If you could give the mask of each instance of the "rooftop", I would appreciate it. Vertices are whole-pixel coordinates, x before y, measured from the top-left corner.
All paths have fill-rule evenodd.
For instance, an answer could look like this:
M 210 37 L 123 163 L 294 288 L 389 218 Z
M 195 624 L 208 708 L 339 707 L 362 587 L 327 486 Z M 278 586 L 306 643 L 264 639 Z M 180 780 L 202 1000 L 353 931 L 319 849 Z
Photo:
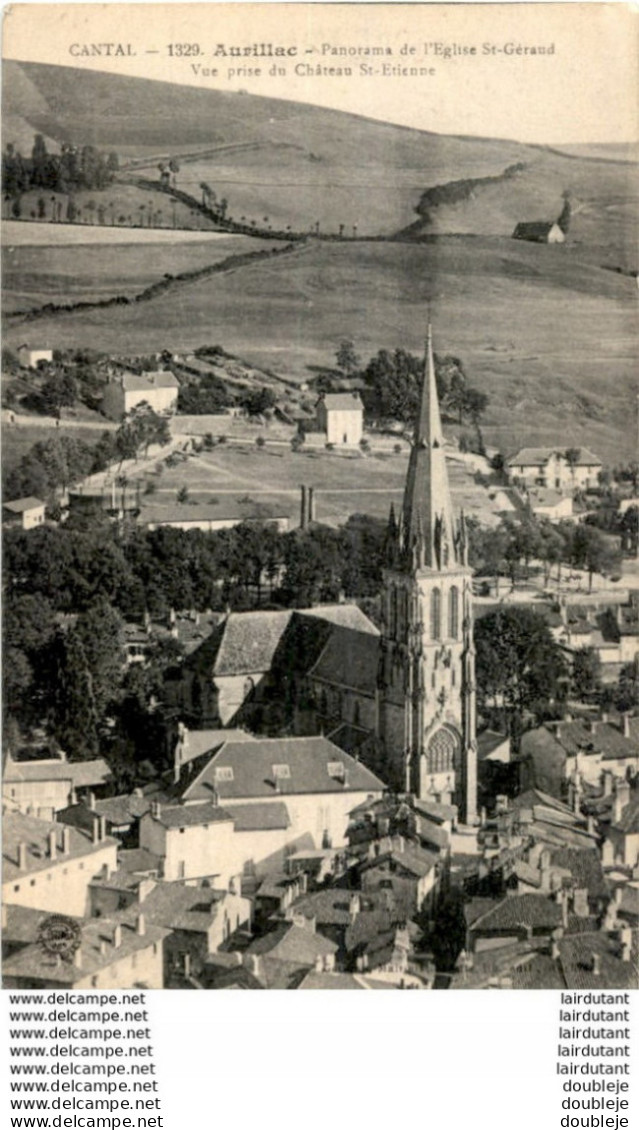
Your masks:
M 528 447 L 521 449 L 507 459 L 507 465 L 538 466 L 544 465 L 553 456 L 565 457 L 565 449 L 550 447 Z M 601 459 L 596 455 L 587 449 L 581 448 L 575 449 L 578 453 L 575 460 L 575 466 L 602 466 Z
M 285 795 L 314 793 L 381 792 L 386 787 L 371 771 L 323 737 L 259 739 L 249 741 L 225 743 L 184 793 L 184 800 L 210 799 L 215 790 L 221 801 L 256 797 L 277 798 L 278 794 Z
M 19 813 L 5 812 L 3 819 L 2 835 L 3 853 L 3 879 L 5 883 L 19 878 L 23 875 L 50 868 L 52 865 L 63 866 L 66 861 L 96 852 L 107 846 L 116 846 L 117 841 L 108 836 L 97 842 L 93 842 L 88 834 L 76 828 L 65 826 L 68 839 L 69 850 L 62 855 L 62 841 L 64 830 L 59 823 L 45 821 Z M 52 831 L 56 835 L 57 857 L 53 862 L 49 854 L 49 835 Z M 18 865 L 18 850 L 21 843 L 26 845 L 25 868 L 21 869 Z
M 318 660 L 308 673 L 321 681 L 357 690 L 374 696 L 376 685 L 380 651 L 379 638 L 369 632 L 354 631 L 349 628 L 335 627 Z
M 327 393 L 320 397 L 320 401 L 323 401 L 327 410 L 348 411 L 363 411 L 363 405 L 358 390 L 351 392 Z
M 3 502 L 3 508 L 14 513 L 20 513 L 34 509 L 45 507 L 45 502 L 34 496 L 27 497 L 7 502 Z

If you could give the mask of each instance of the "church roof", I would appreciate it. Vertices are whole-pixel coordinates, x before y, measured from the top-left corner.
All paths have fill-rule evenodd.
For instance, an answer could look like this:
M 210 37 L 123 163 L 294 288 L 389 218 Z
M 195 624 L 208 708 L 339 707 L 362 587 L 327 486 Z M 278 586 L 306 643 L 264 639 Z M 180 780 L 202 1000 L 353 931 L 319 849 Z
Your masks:
M 372 695 L 375 691 L 379 658 L 379 638 L 368 633 L 341 628 L 334 628 L 317 662 L 311 669 L 309 674 L 327 683 L 360 691 Z

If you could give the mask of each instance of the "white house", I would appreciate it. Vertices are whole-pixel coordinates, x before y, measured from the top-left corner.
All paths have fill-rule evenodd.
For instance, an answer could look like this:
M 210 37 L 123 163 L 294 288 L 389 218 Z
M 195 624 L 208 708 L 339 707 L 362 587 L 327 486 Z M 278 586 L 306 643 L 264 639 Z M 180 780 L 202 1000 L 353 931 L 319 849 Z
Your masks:
M 319 430 L 325 433 L 329 444 L 356 446 L 361 442 L 363 434 L 363 405 L 358 392 L 323 394 L 316 403 L 316 417 Z
M 165 414 L 176 412 L 179 383 L 171 371 L 160 370 L 155 372 L 145 372 L 141 374 L 126 373 L 113 376 L 105 388 L 102 401 L 103 412 L 111 419 L 119 420 L 145 401 L 156 413 Z
M 36 369 L 39 362 L 53 362 L 53 350 L 48 348 L 38 347 L 32 347 L 27 344 L 23 344 L 18 347 L 17 354 L 21 367 Z
M 579 489 L 586 489 L 598 485 L 598 475 L 604 465 L 597 455 L 584 448 L 571 449 L 568 445 L 565 449 L 547 447 L 523 448 L 506 460 L 506 469 L 511 483 L 528 487 L 548 487 L 560 491 Z M 570 460 L 566 457 L 568 451 L 574 451 L 574 459 Z
M 3 503 L 3 524 L 19 526 L 24 530 L 36 528 L 44 523 L 46 503 L 35 497 L 32 496 Z
M 57 758 L 40 758 L 28 761 L 15 761 L 9 756 L 5 765 L 2 780 L 2 801 L 8 809 L 51 821 L 57 813 L 72 803 L 76 789 L 87 789 L 104 784 L 111 777 L 109 766 L 103 759 L 69 763 L 63 755 Z
M 528 490 L 528 501 L 533 514 L 538 518 L 554 522 L 573 518 L 573 500 L 571 494 L 565 494 L 558 490 L 542 487 L 533 487 Z

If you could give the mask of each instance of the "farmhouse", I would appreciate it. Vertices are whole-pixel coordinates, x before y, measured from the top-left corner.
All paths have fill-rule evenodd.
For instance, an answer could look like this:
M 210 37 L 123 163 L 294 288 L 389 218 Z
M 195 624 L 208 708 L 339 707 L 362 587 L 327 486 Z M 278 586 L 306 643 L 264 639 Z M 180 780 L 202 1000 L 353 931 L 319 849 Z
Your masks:
M 506 459 L 506 467 L 509 479 L 513 485 L 536 486 L 562 491 L 578 489 L 588 489 L 597 485 L 599 473 L 603 466 L 601 459 L 586 448 L 564 449 L 545 447 L 524 448 Z
M 140 404 L 147 403 L 156 413 L 165 414 L 176 412 L 179 383 L 171 371 L 159 370 L 155 372 L 145 372 L 141 374 L 126 373 L 113 376 L 104 391 L 102 403 L 105 415 L 114 420 L 120 420 Z
M 316 419 L 319 430 L 325 433 L 327 442 L 333 444 L 355 446 L 360 443 L 363 433 L 363 405 L 358 392 L 325 394 L 320 397 L 316 405 Z
M 539 243 L 552 244 L 563 243 L 565 240 L 565 233 L 557 222 L 535 221 L 531 222 L 521 222 L 516 225 L 512 238 Z
M 46 362 L 48 363 L 53 361 L 53 350 L 48 348 L 38 347 L 32 347 L 27 344 L 23 344 L 18 347 L 17 353 L 20 365 L 24 368 L 37 369 L 39 362 Z
M 46 503 L 35 497 L 28 497 L 3 503 L 3 525 L 19 526 L 25 531 L 44 524 Z

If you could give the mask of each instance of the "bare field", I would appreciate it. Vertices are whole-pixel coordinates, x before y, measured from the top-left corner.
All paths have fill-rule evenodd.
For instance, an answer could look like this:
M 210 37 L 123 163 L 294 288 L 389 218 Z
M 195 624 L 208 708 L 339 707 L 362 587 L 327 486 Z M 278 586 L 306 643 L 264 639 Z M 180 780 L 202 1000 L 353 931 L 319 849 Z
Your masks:
M 351 514 L 360 512 L 386 519 L 391 504 L 401 505 L 407 466 L 407 454 L 380 455 L 340 454 L 323 451 L 294 453 L 284 444 L 263 448 L 229 445 L 195 456 L 152 477 L 157 487 L 144 501 L 150 505 L 175 503 L 178 489 L 187 486 L 191 502 L 216 500 L 223 504 L 224 497 L 249 497 L 255 501 L 273 502 L 282 507 L 297 525 L 301 483 L 314 488 L 317 520 L 333 525 L 343 524 Z M 474 481 L 472 469 L 459 461 L 451 460 L 449 466 L 454 503 L 467 514 L 476 516 L 487 525 L 498 521 L 497 503 L 489 497 L 490 492 Z
M 167 274 L 176 274 L 212 265 L 233 255 L 271 247 L 270 241 L 216 233 L 140 230 L 124 231 L 118 228 L 88 228 L 78 225 L 59 225 L 10 222 L 3 225 L 4 245 L 2 277 L 4 314 L 52 303 L 100 300 L 117 295 L 132 297 Z

